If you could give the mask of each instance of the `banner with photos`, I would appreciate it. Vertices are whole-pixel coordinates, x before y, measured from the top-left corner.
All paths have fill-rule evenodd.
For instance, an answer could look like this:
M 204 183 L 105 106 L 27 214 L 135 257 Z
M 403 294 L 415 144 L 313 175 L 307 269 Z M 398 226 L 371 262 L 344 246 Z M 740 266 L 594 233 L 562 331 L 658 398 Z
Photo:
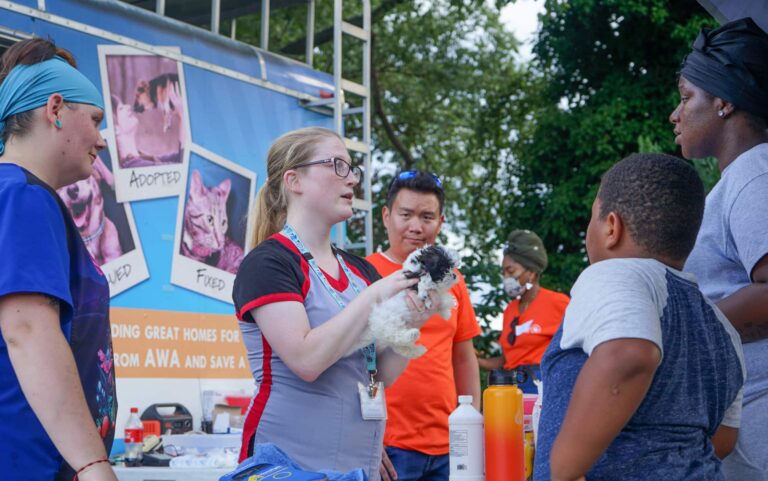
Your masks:
M 232 289 L 236 273 L 244 256 L 249 228 L 247 224 L 248 214 L 253 203 L 256 180 L 256 173 L 193 144 L 185 195 L 179 200 L 171 277 L 171 283 L 232 304 Z
M 116 143 L 114 171 L 118 201 L 122 202 L 179 195 L 183 191 L 186 179 L 190 140 L 190 128 L 185 84 L 182 64 L 172 59 L 155 55 L 125 46 L 99 45 L 98 50 L 102 85 L 105 101 L 107 124 L 114 133 Z

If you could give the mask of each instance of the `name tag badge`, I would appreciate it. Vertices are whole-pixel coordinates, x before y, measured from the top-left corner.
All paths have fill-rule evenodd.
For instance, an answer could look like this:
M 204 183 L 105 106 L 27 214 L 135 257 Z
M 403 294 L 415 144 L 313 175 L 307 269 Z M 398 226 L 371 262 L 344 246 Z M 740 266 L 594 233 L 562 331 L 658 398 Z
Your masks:
M 387 415 L 384 387 L 382 382 L 376 382 L 373 386 L 369 386 L 362 383 L 358 382 L 358 389 L 361 405 L 362 418 L 365 420 L 387 420 Z

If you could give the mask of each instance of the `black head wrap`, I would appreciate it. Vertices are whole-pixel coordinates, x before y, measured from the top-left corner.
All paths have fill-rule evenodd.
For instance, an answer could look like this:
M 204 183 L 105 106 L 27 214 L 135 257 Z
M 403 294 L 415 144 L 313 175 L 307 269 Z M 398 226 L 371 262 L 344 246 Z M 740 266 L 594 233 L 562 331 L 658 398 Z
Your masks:
M 693 45 L 693 51 L 684 58 L 680 74 L 688 80 L 709 93 L 732 103 L 737 107 L 764 119 L 768 120 L 768 35 L 750 18 L 744 18 L 726 24 L 716 29 L 703 28 Z

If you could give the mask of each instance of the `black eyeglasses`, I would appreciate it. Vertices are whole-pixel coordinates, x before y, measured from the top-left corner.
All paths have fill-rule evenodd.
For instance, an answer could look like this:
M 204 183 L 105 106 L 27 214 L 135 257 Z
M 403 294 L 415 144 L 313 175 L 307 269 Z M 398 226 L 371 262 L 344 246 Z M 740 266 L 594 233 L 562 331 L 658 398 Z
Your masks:
M 507 339 L 508 343 L 510 346 L 514 345 L 514 344 L 516 340 L 516 328 L 519 322 L 519 318 L 520 316 L 519 315 L 514 317 L 510 323 L 510 332 L 508 335 Z
M 294 168 L 298 168 L 303 167 L 320 164 L 327 164 L 333 162 L 333 164 L 336 175 L 342 178 L 347 178 L 351 172 L 356 181 L 360 181 L 364 175 L 362 169 L 358 166 L 353 167 L 350 163 L 343 159 L 338 157 L 333 157 L 331 158 L 312 161 L 296 165 Z
M 396 181 L 404 181 L 415 177 L 421 173 L 428 175 L 434 180 L 436 186 L 442 189 L 442 183 L 438 177 L 434 173 L 425 172 L 417 170 L 407 170 L 399 173 L 393 179 L 390 185 L 390 189 Z

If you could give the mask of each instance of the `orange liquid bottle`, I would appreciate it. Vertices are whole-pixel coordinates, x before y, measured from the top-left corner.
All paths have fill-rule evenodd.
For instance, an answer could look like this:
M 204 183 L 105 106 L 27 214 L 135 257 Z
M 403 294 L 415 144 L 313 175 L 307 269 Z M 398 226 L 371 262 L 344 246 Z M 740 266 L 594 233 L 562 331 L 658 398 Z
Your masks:
M 498 370 L 490 372 L 489 379 L 489 387 L 483 392 L 483 407 L 485 434 L 485 465 L 486 481 L 525 481 L 523 392 L 516 386 L 515 372 Z

